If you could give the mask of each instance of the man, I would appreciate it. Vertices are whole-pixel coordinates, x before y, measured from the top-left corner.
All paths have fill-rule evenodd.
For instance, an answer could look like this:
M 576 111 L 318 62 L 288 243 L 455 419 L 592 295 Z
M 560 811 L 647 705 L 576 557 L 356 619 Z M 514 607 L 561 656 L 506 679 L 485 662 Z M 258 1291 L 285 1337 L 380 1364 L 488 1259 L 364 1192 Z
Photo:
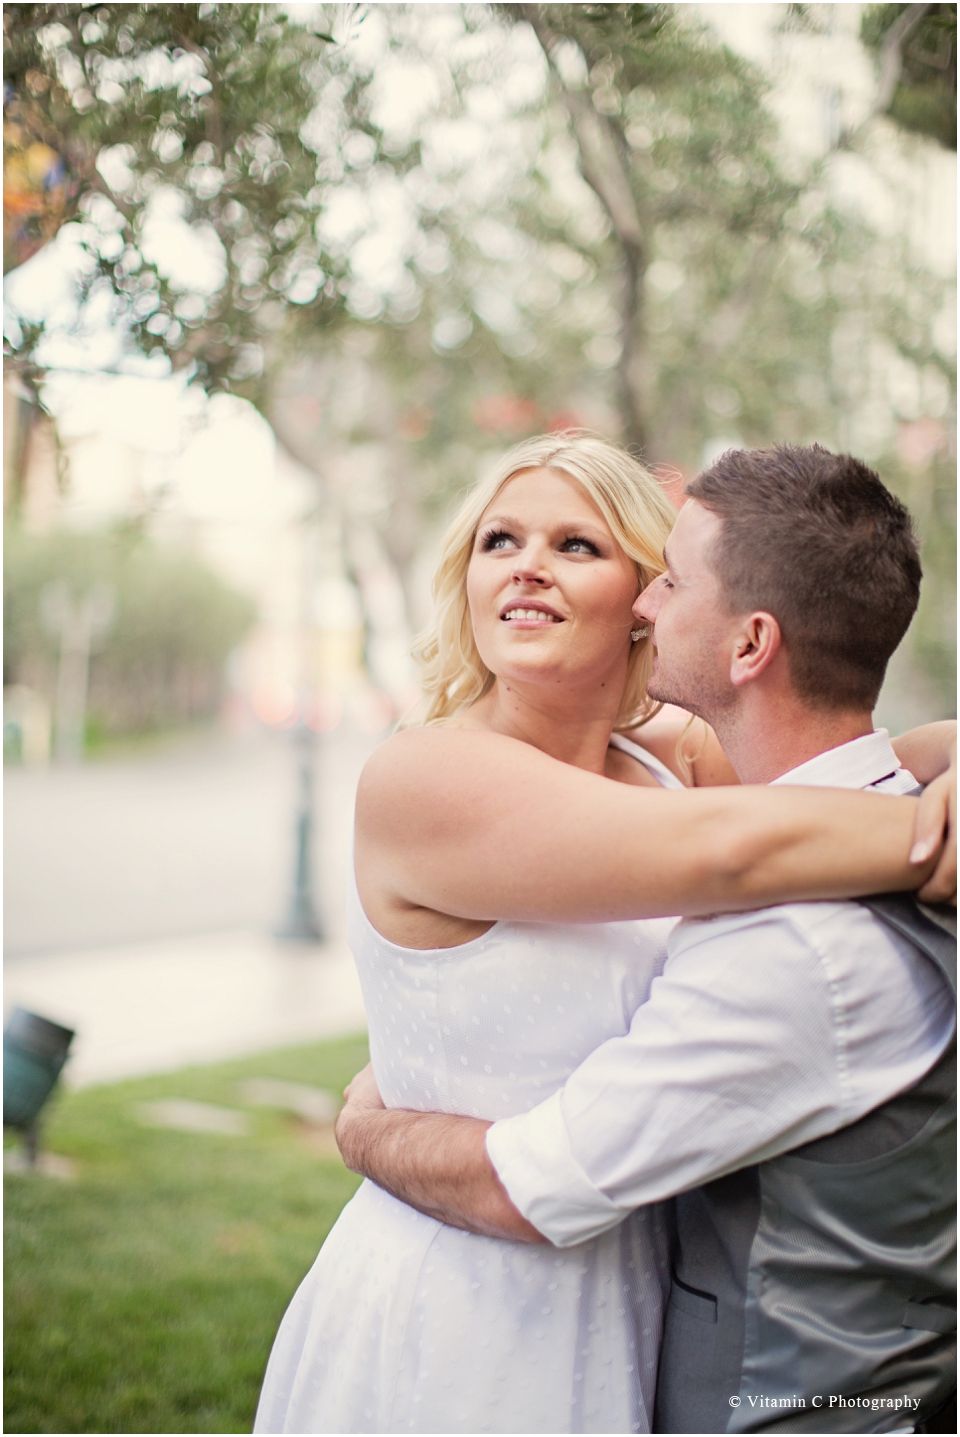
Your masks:
M 466 1118 L 385 1111 L 369 1076 L 354 1083 L 338 1129 L 347 1164 L 415 1206 L 454 1225 L 514 1239 L 572 1245 L 616 1225 L 632 1208 L 677 1194 L 678 1253 L 663 1342 L 656 1422 L 664 1432 L 950 1430 L 936 1419 L 952 1388 L 952 1135 L 955 1005 L 942 933 L 931 923 L 916 946 L 857 903 L 815 903 L 682 922 L 673 933 L 667 965 L 627 1036 L 609 1041 L 587 1059 L 559 1092 L 531 1112 L 490 1125 Z M 887 664 L 916 607 L 921 571 L 908 514 L 865 465 L 815 447 L 727 453 L 694 481 L 666 549 L 666 572 L 640 596 L 634 613 L 653 625 L 657 654 L 650 693 L 704 717 L 713 726 L 742 781 L 916 791 L 871 715 Z M 909 931 L 926 921 L 907 905 Z

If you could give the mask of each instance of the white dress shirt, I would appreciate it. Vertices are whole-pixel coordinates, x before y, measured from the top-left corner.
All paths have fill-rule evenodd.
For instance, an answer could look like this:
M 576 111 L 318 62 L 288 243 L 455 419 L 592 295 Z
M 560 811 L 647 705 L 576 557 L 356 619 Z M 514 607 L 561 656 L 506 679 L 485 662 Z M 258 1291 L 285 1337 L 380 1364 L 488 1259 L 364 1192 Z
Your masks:
M 678 923 L 670 937 L 668 959 L 625 1036 L 607 1041 L 580 1065 L 561 1090 L 531 1111 L 494 1123 L 487 1135 L 488 1153 L 514 1205 L 540 1232 L 559 1248 L 577 1244 L 618 1224 L 632 1210 L 765 1160 L 848 1125 L 924 1076 L 949 1042 L 955 1022 L 954 1004 L 935 967 L 915 949 L 854 902 L 801 903 Z M 916 780 L 900 765 L 883 729 L 816 756 L 776 780 L 776 784 L 875 789 L 889 794 L 917 792 Z

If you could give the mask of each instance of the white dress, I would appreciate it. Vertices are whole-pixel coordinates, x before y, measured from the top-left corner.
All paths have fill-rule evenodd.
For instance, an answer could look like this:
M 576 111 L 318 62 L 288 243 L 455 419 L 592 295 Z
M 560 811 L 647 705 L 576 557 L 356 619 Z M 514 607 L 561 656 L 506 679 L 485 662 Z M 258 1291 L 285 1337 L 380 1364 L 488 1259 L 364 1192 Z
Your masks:
M 428 1218 L 366 1181 L 346 1206 L 284 1316 L 267 1368 L 254 1430 L 258 1433 L 492 1433 L 649 1432 L 664 1304 L 669 1285 L 668 1220 L 662 1205 L 642 1209 L 613 1231 L 567 1250 L 481 1238 Z M 483 936 L 457 947 L 419 951 L 389 943 L 369 924 L 351 883 L 348 929 L 365 996 L 374 1071 L 386 1105 L 496 1119 L 528 1110 L 559 1088 L 578 1063 L 610 1036 L 624 1034 L 664 961 L 671 919 L 588 925 L 498 922 Z M 617 736 L 616 745 L 640 759 L 666 787 L 682 785 L 646 751 Z

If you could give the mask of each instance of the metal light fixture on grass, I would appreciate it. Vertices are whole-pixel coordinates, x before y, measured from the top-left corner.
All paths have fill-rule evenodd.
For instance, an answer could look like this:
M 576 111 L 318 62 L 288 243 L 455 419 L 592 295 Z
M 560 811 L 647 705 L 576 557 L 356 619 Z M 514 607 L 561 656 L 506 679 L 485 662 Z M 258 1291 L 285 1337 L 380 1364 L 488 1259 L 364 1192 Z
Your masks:
M 36 1165 L 39 1116 L 55 1085 L 66 1060 L 74 1031 L 21 1008 L 15 1008 L 5 1029 L 3 1042 L 4 1124 L 22 1131 L 29 1164 Z

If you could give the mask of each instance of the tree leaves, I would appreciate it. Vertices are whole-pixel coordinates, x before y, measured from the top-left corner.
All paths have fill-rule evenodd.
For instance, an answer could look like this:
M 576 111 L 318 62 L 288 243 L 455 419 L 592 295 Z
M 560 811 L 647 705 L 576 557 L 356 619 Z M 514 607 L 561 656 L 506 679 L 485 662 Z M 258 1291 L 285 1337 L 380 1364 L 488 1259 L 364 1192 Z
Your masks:
M 8 6 L 5 12 L 5 44 L 10 102 L 22 129 L 18 147 L 27 156 L 40 138 L 61 156 L 70 176 L 70 212 L 85 224 L 83 241 L 117 300 L 117 317 L 140 350 L 166 354 L 175 369 L 187 368 L 206 387 L 261 397 L 262 364 L 252 364 L 252 354 L 269 339 L 271 305 L 298 323 L 306 312 L 334 323 L 343 306 L 313 226 L 321 207 L 315 154 L 300 137 L 304 121 L 338 68 L 331 34 L 293 23 L 279 7 L 267 5 L 145 5 L 90 8 L 55 4 Z M 158 200 L 169 190 L 177 194 L 182 222 L 220 241 L 224 279 L 214 287 L 171 276 L 145 241 Z M 122 218 L 119 246 L 103 248 L 90 196 L 104 195 Z M 348 127 L 356 89 L 349 76 L 340 96 Z

